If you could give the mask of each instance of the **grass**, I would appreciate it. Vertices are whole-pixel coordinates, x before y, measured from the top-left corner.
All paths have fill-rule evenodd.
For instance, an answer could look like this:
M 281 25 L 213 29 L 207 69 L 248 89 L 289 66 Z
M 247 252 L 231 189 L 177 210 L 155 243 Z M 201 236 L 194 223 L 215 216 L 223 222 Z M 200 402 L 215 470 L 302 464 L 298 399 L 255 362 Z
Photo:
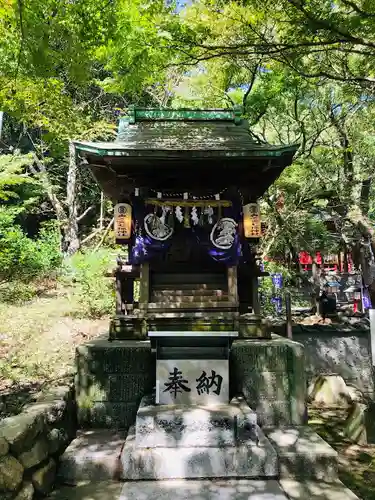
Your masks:
M 33 399 L 44 387 L 62 383 L 62 381 L 72 376 L 74 369 L 74 358 L 76 346 L 108 330 L 109 318 L 91 319 L 82 319 L 76 316 L 80 306 L 75 300 L 70 290 L 55 284 L 53 289 L 49 289 L 45 294 L 23 305 L 15 305 L 0 303 L 0 418 L 9 415 L 18 413 L 24 404 Z
M 309 408 L 309 425 L 338 452 L 339 460 L 339 478 L 343 483 L 363 500 L 375 500 L 375 445 L 359 446 L 353 444 L 343 437 L 342 430 L 344 425 L 345 415 L 345 411 L 340 410 L 332 411 Z

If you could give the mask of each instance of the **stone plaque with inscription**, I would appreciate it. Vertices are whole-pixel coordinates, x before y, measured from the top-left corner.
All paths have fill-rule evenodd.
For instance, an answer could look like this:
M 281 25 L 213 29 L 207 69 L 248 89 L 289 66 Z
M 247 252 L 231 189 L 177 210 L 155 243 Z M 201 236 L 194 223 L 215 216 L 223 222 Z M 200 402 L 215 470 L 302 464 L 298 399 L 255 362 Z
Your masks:
M 177 360 L 157 360 L 156 377 L 156 403 L 166 405 L 170 404 L 205 405 L 210 405 L 227 404 L 229 401 L 229 365 L 228 360 Z

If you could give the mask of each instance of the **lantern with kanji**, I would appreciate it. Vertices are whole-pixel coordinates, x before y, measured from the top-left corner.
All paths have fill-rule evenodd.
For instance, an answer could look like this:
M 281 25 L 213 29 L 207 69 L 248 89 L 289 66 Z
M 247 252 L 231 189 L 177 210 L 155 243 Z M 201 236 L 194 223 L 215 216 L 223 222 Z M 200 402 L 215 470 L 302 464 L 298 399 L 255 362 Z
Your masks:
M 124 203 L 120 203 L 115 205 L 114 212 L 114 226 L 116 241 L 123 243 L 131 239 L 132 219 L 132 208 L 130 204 Z
M 251 203 L 243 206 L 243 220 L 244 234 L 245 238 L 261 238 L 262 234 L 261 220 L 259 206 L 257 203 Z

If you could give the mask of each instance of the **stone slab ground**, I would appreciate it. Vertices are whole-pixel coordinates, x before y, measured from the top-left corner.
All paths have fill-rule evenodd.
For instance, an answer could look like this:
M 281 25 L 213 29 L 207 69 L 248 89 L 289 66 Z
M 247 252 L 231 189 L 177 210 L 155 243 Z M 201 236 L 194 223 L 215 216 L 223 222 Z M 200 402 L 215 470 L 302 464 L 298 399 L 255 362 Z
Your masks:
M 327 483 L 321 481 L 317 482 L 308 481 L 300 482 L 293 480 L 285 480 L 280 480 L 280 484 L 290 500 L 360 500 L 353 492 L 348 489 L 339 481 Z
M 54 500 L 164 500 L 288 500 L 286 496 L 276 481 L 228 480 L 213 481 L 205 480 L 200 481 L 190 480 L 169 480 L 167 481 L 147 481 L 122 483 L 109 482 L 105 483 L 87 484 L 78 485 L 74 488 L 66 487 L 54 492 L 50 498 Z
M 126 435 L 123 432 L 104 429 L 97 430 L 84 430 L 78 431 L 77 436 L 68 447 L 60 460 L 57 478 L 60 483 L 73 485 L 85 480 L 96 481 L 109 481 L 118 479 L 120 473 L 119 468 L 120 464 L 119 459 Z
M 266 431 L 267 437 L 277 453 L 279 465 L 280 478 L 284 479 L 311 480 L 318 480 L 326 482 L 335 482 L 338 478 L 338 455 L 336 451 L 316 433 L 308 426 L 301 427 L 277 429 Z

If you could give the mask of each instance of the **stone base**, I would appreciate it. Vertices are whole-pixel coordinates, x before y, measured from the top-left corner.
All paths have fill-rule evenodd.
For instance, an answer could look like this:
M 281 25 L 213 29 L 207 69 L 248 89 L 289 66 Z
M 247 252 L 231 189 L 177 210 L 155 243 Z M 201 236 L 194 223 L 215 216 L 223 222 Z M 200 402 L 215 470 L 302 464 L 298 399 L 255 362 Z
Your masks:
M 278 477 L 277 457 L 274 450 L 261 431 L 259 445 L 254 445 L 252 441 L 244 442 L 241 446 L 216 448 L 212 447 L 172 448 L 137 448 L 136 443 L 135 428 L 131 427 L 121 457 L 123 471 L 122 480 L 138 480 L 187 479 L 237 477 L 251 478 Z
M 148 405 L 146 398 L 142 403 L 138 412 L 135 426 L 130 429 L 121 457 L 123 471 L 122 480 L 139 480 L 188 479 L 238 477 L 249 478 L 278 477 L 277 454 L 256 423 L 256 416 L 243 399 L 236 398 L 230 404 L 212 407 L 184 406 L 180 405 L 162 406 Z
M 328 482 L 337 481 L 338 475 L 338 456 L 336 451 L 317 434 L 307 427 L 298 427 L 300 428 L 279 429 L 267 432 L 267 436 L 278 455 L 280 472 L 280 478 L 286 478 L 317 480 Z

